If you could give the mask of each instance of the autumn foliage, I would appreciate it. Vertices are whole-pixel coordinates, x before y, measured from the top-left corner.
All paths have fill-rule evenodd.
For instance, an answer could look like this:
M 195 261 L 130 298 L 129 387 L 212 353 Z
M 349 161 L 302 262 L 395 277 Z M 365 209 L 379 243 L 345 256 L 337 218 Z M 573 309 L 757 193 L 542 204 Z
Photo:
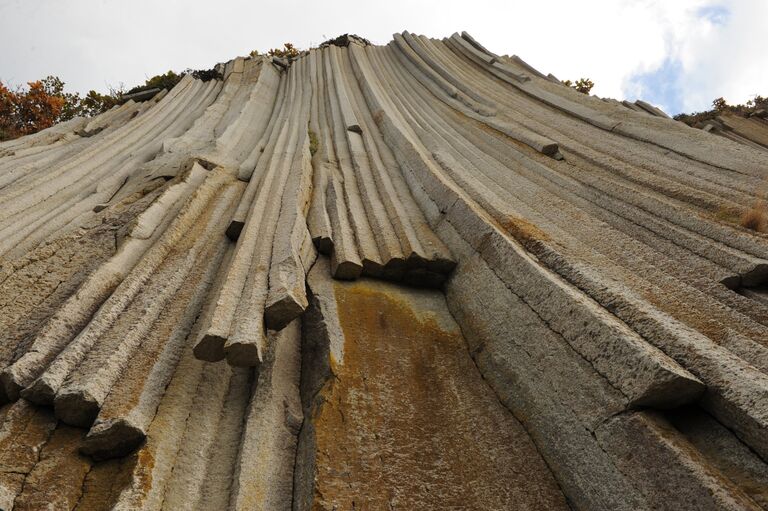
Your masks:
M 68 93 L 64 91 L 64 83 L 57 77 L 49 76 L 44 79 L 28 83 L 26 88 L 18 87 L 10 89 L 0 81 L 0 141 L 11 139 L 34 133 L 58 123 L 79 116 L 91 117 L 108 109 L 120 102 L 121 91 L 112 91 L 107 96 L 92 90 L 83 97 L 76 93 Z
M 27 90 L 10 90 L 4 84 L 0 83 L 0 140 L 5 140 L 32 133 L 49 127 L 59 121 L 65 106 L 65 98 L 53 93 L 49 86 L 43 81 L 29 82 Z
M 0 81 L 0 141 L 7 140 L 34 133 L 60 122 L 70 120 L 76 117 L 93 117 L 123 102 L 127 94 L 158 88 L 170 90 L 187 74 L 204 81 L 222 78 L 216 69 L 203 70 L 188 69 L 180 73 L 172 71 L 149 78 L 144 84 L 125 91 L 122 85 L 118 88 L 110 87 L 108 94 L 102 94 L 92 90 L 83 96 L 77 93 L 65 92 L 63 81 L 53 75 L 39 81 L 29 82 L 26 88 L 18 87 L 11 89 Z M 290 45 L 286 45 L 286 50 L 291 50 Z

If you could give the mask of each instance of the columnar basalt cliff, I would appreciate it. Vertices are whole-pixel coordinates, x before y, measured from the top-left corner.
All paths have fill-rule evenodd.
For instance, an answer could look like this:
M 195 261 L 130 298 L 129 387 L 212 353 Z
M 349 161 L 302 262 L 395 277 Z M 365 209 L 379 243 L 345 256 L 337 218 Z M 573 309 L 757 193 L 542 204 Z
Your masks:
M 514 57 L 494 55 L 464 32 L 438 41 L 405 32 L 383 47 L 348 35 L 292 58 L 242 57 L 218 66 L 219 78 L 204 81 L 187 76 L 172 90 L 126 103 L 92 119 L 75 119 L 0 147 L 0 509 L 253 509 L 263 510 L 562 509 L 768 509 L 768 236 L 738 225 L 768 178 L 768 156 L 757 137 L 719 137 L 674 121 L 646 102 L 624 103 L 582 95 Z
M 751 113 L 749 117 L 744 117 L 731 113 L 725 112 L 711 120 L 706 121 L 696 126 L 704 130 L 730 139 L 740 143 L 749 145 L 758 149 L 768 150 L 768 111 L 761 109 Z

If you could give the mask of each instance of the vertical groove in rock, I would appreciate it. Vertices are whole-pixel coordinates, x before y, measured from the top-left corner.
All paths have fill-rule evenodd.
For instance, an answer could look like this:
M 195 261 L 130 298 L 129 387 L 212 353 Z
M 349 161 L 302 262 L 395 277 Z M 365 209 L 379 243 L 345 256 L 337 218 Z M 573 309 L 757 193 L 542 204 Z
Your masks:
M 768 237 L 740 225 L 768 171 L 765 112 L 743 119 L 724 113 L 699 130 L 675 122 L 647 102 L 624 103 L 580 94 L 520 58 L 492 53 L 464 31 L 441 40 L 404 32 L 382 47 L 348 34 L 293 57 L 239 57 L 205 74 L 186 75 L 176 86 L 143 102 L 136 98 L 91 119 L 76 118 L 31 136 L 0 143 L 0 334 L 0 507 L 100 509 L 332 509 L 336 506 L 406 509 L 434 506 L 488 509 L 510 508 L 647 509 L 669 506 L 702 509 L 754 509 L 767 506 L 763 483 L 768 455 Z

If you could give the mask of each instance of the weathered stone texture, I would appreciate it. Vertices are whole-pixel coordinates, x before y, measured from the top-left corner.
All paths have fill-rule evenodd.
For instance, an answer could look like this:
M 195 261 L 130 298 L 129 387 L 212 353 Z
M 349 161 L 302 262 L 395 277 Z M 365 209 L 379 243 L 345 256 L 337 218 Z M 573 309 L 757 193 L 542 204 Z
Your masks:
M 448 312 L 443 298 L 438 292 L 407 290 L 369 280 L 351 284 L 317 281 L 327 278 L 325 265 L 318 263 L 309 282 L 315 296 L 313 314 L 323 316 L 323 322 L 337 321 L 341 329 L 333 340 L 319 332 L 308 342 L 315 343 L 310 353 L 321 358 L 322 344 L 339 343 L 325 350 L 329 372 L 315 390 L 305 386 L 306 427 L 312 432 L 301 439 L 313 446 L 311 462 L 298 458 L 302 466 L 311 467 L 296 509 L 448 509 L 567 509 L 564 497 L 521 424 L 503 407 L 489 387 L 485 385 L 468 352 L 460 330 Z M 338 319 L 324 317 L 338 311 Z M 335 308 L 327 306 L 326 301 L 335 301 Z M 319 363 L 323 361 L 305 359 L 306 363 Z
M 405 32 L 381 47 L 354 36 L 339 37 L 292 59 L 241 57 L 216 67 L 221 76 L 205 81 L 187 75 L 177 86 L 140 103 L 130 101 L 92 119 L 75 119 L 0 147 L 0 509 L 114 509 L 768 509 L 768 293 L 768 236 L 740 225 L 768 176 L 764 113 L 745 119 L 724 115 L 704 130 L 690 129 L 644 101 L 621 103 L 580 94 L 514 56 L 495 55 L 466 33 L 439 40 Z

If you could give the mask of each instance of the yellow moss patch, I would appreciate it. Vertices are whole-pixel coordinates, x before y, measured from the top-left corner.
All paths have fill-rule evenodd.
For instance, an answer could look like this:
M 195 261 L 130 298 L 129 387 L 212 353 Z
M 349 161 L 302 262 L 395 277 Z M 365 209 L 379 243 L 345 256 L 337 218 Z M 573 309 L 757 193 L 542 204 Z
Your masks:
M 315 417 L 317 471 L 313 509 L 513 509 L 521 506 L 530 509 L 556 509 L 565 507 L 560 492 L 523 429 L 500 403 L 476 370 L 459 330 L 450 318 L 441 296 L 400 290 L 377 283 L 335 284 L 340 323 L 345 337 L 344 363 L 334 367 L 335 375 L 322 390 L 324 402 Z

